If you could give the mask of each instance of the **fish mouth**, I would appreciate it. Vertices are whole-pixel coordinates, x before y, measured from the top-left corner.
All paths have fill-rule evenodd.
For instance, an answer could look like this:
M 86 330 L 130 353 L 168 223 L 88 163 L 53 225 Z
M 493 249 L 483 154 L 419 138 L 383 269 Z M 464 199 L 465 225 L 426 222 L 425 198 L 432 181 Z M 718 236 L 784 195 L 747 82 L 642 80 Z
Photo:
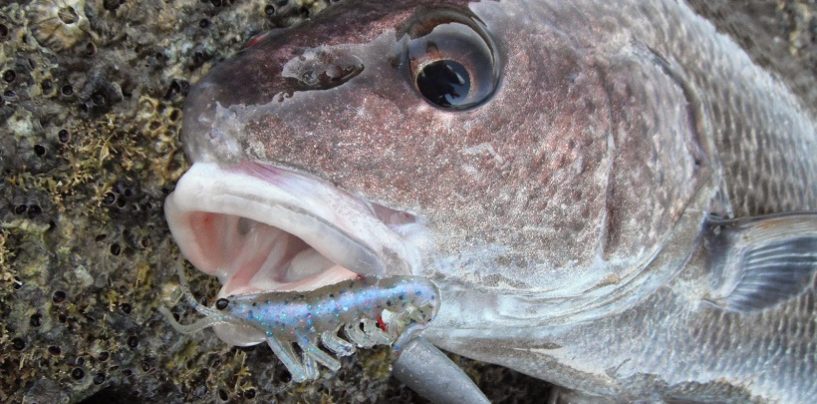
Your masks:
M 219 297 L 241 294 L 277 291 L 310 290 L 360 276 L 374 276 L 381 277 L 417 273 L 419 268 L 419 253 L 410 241 L 425 230 L 415 215 L 386 207 L 355 196 L 317 178 L 280 167 L 257 162 L 248 162 L 227 166 L 209 162 L 196 162 L 183 176 L 165 202 L 165 213 L 170 230 L 182 253 L 197 269 L 218 277 L 222 284 Z

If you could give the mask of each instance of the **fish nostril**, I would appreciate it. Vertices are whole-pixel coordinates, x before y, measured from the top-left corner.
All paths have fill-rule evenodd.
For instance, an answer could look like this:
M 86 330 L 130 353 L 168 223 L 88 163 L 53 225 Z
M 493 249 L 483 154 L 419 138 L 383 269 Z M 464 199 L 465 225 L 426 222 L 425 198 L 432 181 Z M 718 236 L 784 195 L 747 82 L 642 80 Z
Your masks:
M 343 50 L 322 48 L 320 49 L 309 49 L 299 56 L 288 61 L 284 66 L 282 76 L 295 82 L 295 91 L 322 90 L 336 87 L 352 79 L 364 70 L 364 63 L 355 55 Z

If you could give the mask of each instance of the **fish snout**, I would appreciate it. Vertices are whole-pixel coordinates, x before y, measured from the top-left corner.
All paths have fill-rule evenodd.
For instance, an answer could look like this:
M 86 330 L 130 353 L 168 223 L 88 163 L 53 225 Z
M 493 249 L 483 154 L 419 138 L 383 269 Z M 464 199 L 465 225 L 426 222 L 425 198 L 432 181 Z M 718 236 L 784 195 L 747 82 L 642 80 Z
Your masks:
M 238 112 L 222 102 L 224 87 L 207 80 L 202 82 L 192 90 L 187 99 L 184 110 L 184 126 L 182 136 L 185 152 L 192 161 L 216 161 L 230 163 L 237 163 L 243 154 L 242 147 L 243 118 L 239 116 Z

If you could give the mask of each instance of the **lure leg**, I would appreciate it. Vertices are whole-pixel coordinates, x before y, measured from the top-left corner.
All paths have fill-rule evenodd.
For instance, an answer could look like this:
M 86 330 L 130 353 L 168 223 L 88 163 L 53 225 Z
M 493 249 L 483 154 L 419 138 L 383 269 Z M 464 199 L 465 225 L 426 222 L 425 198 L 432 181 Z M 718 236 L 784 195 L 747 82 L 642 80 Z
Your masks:
M 348 356 L 353 354 L 356 350 L 354 345 L 337 336 L 337 330 L 333 331 L 325 331 L 320 336 L 322 345 L 335 354 L 339 356 Z
M 340 362 L 316 346 L 317 345 L 305 337 L 299 336 L 298 344 L 305 356 L 309 356 L 316 361 L 334 372 L 340 369 Z
M 422 396 L 436 403 L 491 403 L 488 399 L 467 375 L 443 353 L 426 340 L 418 337 L 406 343 L 393 365 L 393 374 L 400 380 Z
M 316 380 L 319 376 L 319 372 L 316 361 L 304 351 L 302 357 L 304 366 L 303 367 L 305 371 L 306 376 L 308 380 Z
M 308 373 L 304 366 L 299 362 L 290 344 L 284 345 L 270 333 L 266 333 L 266 339 L 268 344 L 277 357 L 281 360 L 291 375 L 293 382 L 302 382 L 308 380 Z
M 363 326 L 363 330 L 367 337 L 372 340 L 374 344 L 387 345 L 391 344 L 393 341 L 391 337 L 379 328 L 378 329 L 377 323 L 369 319 L 363 319 L 362 322 Z
M 374 342 L 359 328 L 359 322 L 354 322 L 356 323 L 345 324 L 344 329 L 345 333 L 351 341 L 355 343 L 359 347 L 368 348 L 373 346 Z

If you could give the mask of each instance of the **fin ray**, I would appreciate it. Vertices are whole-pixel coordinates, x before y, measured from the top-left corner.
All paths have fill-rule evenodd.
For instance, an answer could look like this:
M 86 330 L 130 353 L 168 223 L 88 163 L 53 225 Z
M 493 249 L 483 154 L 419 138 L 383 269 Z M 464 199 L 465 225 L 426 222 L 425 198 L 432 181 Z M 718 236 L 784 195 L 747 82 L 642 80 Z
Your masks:
M 710 234 L 713 271 L 716 277 L 716 286 L 710 301 L 724 309 L 737 312 L 750 312 L 765 309 L 795 298 L 809 286 L 809 280 L 817 271 L 817 213 L 807 213 L 722 221 L 713 220 L 710 225 L 714 231 Z

